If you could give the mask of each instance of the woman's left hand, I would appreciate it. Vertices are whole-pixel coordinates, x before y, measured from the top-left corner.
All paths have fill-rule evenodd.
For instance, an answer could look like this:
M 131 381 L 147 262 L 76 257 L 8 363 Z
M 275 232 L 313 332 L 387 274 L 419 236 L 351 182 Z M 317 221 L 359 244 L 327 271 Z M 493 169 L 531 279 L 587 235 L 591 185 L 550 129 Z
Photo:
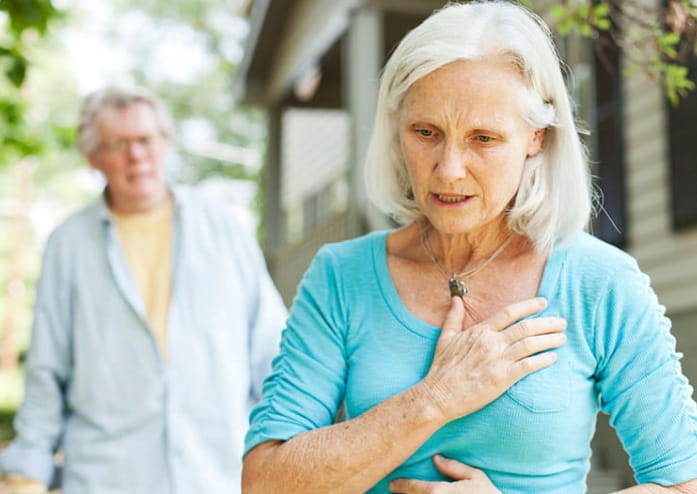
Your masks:
M 426 481 L 414 479 L 394 479 L 389 485 L 391 491 L 395 493 L 404 494 L 501 494 L 484 472 L 455 460 L 436 455 L 433 459 L 435 467 L 445 475 L 454 479 L 454 482 L 434 481 Z

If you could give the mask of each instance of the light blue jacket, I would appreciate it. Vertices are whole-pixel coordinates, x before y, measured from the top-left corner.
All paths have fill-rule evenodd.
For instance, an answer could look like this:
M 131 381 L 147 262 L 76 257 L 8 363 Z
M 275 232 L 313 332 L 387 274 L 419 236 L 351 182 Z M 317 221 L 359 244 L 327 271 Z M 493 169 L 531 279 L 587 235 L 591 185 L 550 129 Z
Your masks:
M 70 217 L 51 235 L 46 246 L 38 288 L 32 337 L 27 359 L 25 396 L 15 421 L 17 438 L 1 456 L 2 468 L 48 483 L 54 471 L 53 455 L 58 447 L 64 452 L 63 494 L 177 494 L 238 492 L 242 447 L 249 409 L 259 396 L 261 384 L 278 349 L 278 339 L 287 313 L 268 274 L 260 250 L 251 236 L 219 206 L 205 200 L 197 191 L 186 187 L 174 187 L 173 282 L 168 329 L 168 359 L 164 360 L 146 323 L 144 308 L 117 237 L 108 208 L 103 199 Z

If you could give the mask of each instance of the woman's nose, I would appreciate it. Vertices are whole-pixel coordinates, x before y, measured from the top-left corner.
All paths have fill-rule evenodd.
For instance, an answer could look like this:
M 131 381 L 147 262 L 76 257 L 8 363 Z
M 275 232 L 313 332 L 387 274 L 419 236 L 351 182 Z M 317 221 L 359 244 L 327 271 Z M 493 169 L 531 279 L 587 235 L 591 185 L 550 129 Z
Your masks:
M 461 145 L 454 143 L 444 143 L 436 164 L 434 172 L 438 179 L 445 183 L 457 181 L 465 177 L 467 173 L 467 150 Z

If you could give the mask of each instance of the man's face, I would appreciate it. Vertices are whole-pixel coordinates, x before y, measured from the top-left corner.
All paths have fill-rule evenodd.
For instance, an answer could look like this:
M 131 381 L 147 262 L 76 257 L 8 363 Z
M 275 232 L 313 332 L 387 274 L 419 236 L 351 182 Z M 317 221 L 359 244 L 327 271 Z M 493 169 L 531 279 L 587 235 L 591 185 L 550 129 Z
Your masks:
M 145 212 L 159 205 L 168 194 L 164 174 L 164 161 L 168 143 L 161 130 L 152 107 L 146 103 L 136 103 L 131 105 L 106 111 L 98 117 L 97 126 L 100 137 L 100 144 L 89 158 L 90 165 L 101 172 L 107 181 L 107 195 L 111 210 L 122 213 L 134 213 Z

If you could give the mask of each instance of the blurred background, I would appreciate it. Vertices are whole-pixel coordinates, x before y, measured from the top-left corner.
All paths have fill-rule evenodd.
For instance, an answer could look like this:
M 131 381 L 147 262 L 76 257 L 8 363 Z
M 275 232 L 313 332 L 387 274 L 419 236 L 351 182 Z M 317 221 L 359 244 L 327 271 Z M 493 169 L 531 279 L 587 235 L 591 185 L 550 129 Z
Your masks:
M 10 419 L 21 397 L 21 365 L 29 334 L 35 282 L 45 237 L 60 221 L 102 190 L 102 178 L 87 166 L 74 147 L 75 126 L 81 96 L 112 83 L 137 83 L 153 88 L 168 103 L 179 126 L 174 152 L 169 156 L 168 171 L 173 181 L 199 184 L 215 195 L 222 196 L 253 230 L 258 227 L 258 180 L 266 136 L 261 111 L 236 107 L 230 89 L 233 69 L 241 61 L 249 26 L 244 16 L 249 2 L 234 2 L 150 0 L 146 1 L 116 0 L 1 0 L 0 11 L 0 207 L 0 438 L 11 437 Z
M 380 69 L 401 36 L 446 2 L 439 0 L 0 0 L 0 383 L 0 438 L 12 437 L 11 418 L 21 396 L 22 357 L 30 330 L 33 289 L 44 239 L 57 222 L 100 191 L 103 185 L 74 151 L 74 129 L 80 96 L 112 82 L 134 82 L 151 87 L 169 103 L 179 124 L 175 151 L 170 158 L 169 170 L 172 180 L 198 184 L 226 201 L 259 236 L 271 272 L 287 304 L 291 303 L 297 283 L 319 245 L 395 225 L 370 207 L 364 196 L 360 163 L 370 134 Z M 568 64 L 567 75 L 591 155 L 599 200 L 592 232 L 631 253 L 648 274 L 673 323 L 686 375 L 697 382 L 697 96 L 694 90 L 697 65 L 697 3 L 693 0 L 530 0 L 525 2 L 551 25 L 563 58 Z M 601 419 L 596 439 L 589 492 L 604 492 L 632 482 L 626 459 L 609 426 Z

